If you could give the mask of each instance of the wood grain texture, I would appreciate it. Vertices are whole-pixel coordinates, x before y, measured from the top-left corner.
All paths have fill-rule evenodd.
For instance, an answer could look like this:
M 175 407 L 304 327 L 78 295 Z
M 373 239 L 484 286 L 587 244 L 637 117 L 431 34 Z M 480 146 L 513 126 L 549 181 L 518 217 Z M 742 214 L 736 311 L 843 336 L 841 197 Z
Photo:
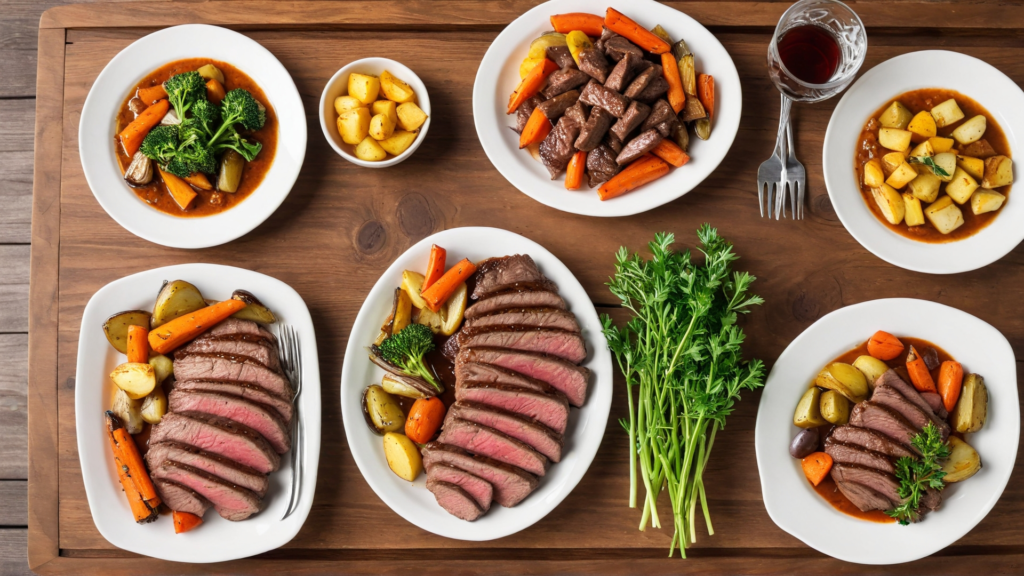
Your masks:
M 27 437 L 28 410 L 27 405 L 27 361 L 28 337 L 24 334 L 2 334 L 0 338 L 0 358 L 4 358 L 0 365 L 0 480 L 23 480 L 27 478 L 28 472 Z M 5 500 L 0 496 L 0 518 L 2 518 Z M 0 526 L 6 525 L 2 520 Z
M 28 565 L 26 557 L 27 541 L 27 530 L 21 529 L 0 529 L 0 574 L 8 576 L 32 575 Z
M 30 250 L 28 245 L 0 245 L 0 333 L 28 332 L 29 261 Z
M 0 212 L 0 243 L 29 243 L 30 237 L 31 191 L 34 112 L 35 104 L 32 99 L 19 99 L 17 100 L 0 100 L 0 180 L 3 184 L 0 188 L 0 204 L 3 208 Z M 4 73 L 0 68 L 0 78 Z
M 28 509 L 27 480 L 0 480 L 0 523 L 0 527 L 5 528 L 15 527 L 20 528 L 27 526 L 28 520 Z

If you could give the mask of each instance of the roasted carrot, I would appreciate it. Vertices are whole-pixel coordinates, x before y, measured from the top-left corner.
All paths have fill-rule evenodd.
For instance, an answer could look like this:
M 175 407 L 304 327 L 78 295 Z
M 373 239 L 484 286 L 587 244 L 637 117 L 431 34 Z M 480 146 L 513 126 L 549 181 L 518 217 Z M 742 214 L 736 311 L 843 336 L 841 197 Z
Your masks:
M 147 363 L 149 360 L 149 346 L 147 338 L 148 331 L 145 327 L 134 325 L 128 327 L 127 344 L 127 361 L 131 363 Z
M 664 139 L 652 150 L 652 154 L 660 158 L 675 167 L 681 167 L 689 161 L 689 156 L 674 142 L 668 139 Z
M 550 21 L 555 31 L 563 34 L 567 34 L 575 30 L 579 30 L 591 37 L 598 37 L 603 34 L 604 18 L 598 15 L 586 13 L 568 13 L 566 14 L 551 15 Z
M 915 348 L 911 346 L 908 355 L 906 363 L 907 370 L 912 383 L 919 392 L 936 392 L 936 386 L 929 370 L 923 358 L 917 352 Z
M 175 202 L 182 210 L 186 210 L 193 200 L 197 195 L 189 183 L 175 175 L 165 172 L 158 167 L 157 169 L 166 186 L 168 191 Z
M 197 188 L 204 190 L 212 190 L 213 186 L 206 175 L 200 172 L 195 172 L 183 179 L 189 184 Z
M 880 360 L 886 361 L 894 359 L 900 355 L 904 349 L 903 343 L 893 335 L 883 331 L 877 331 L 869 340 L 867 344 L 867 350 L 871 356 Z
M 140 495 L 151 507 L 156 508 L 161 502 L 133 438 L 128 432 L 119 418 L 113 412 L 107 411 L 106 416 L 108 431 L 116 450 L 116 454 L 127 468 L 126 473 L 131 479 Z
M 433 397 L 417 399 L 409 411 L 405 426 L 405 433 L 408 438 L 419 444 L 426 444 L 432 439 L 444 420 L 446 408 L 440 398 Z
M 463 259 L 445 273 L 437 281 L 421 294 L 427 305 L 432 311 L 437 312 L 440 308 L 456 290 L 476 270 L 476 266 L 467 259 Z
M 165 354 L 184 344 L 245 307 L 246 303 L 241 300 L 228 299 L 195 311 L 170 321 L 149 332 L 148 338 L 151 349 L 160 354 Z
M 552 129 L 552 124 L 538 106 L 532 113 L 520 136 L 519 148 L 522 149 L 544 140 Z
M 203 518 L 197 515 L 187 512 L 173 511 L 172 515 L 173 519 L 175 533 L 179 534 L 187 532 L 197 527 L 202 524 Z
M 108 429 L 108 439 L 114 456 L 115 466 L 119 480 L 127 498 L 135 519 L 137 523 L 147 523 L 156 520 L 158 513 L 155 506 L 151 506 L 141 495 L 127 465 L 123 460 L 122 453 L 113 433 L 113 428 L 118 427 L 123 430 L 123 426 L 119 418 L 109 411 L 106 414 Z M 156 499 L 157 505 L 159 505 L 159 499 Z
M 434 244 L 431 249 L 424 281 L 421 289 L 421 293 L 432 285 L 444 274 L 446 262 L 446 250 Z
M 162 99 L 167 99 L 168 96 L 163 84 L 159 84 L 146 88 L 140 88 L 137 93 L 137 97 L 145 104 L 148 106 L 153 104 Z
M 713 77 L 706 74 L 699 74 L 697 78 L 698 98 L 705 109 L 708 115 L 709 120 L 713 118 L 715 103 L 715 86 Z
M 663 72 L 663 76 L 668 85 L 667 98 L 673 109 L 677 114 L 683 109 L 686 99 L 686 95 L 683 87 L 677 60 L 671 52 L 661 53 Z
M 601 185 L 598 191 L 599 200 L 605 201 L 622 195 L 663 176 L 669 172 L 671 166 L 663 160 L 648 153 L 635 161 L 610 180 Z
M 802 468 L 808 480 L 815 486 L 819 485 L 829 473 L 833 464 L 833 458 L 824 452 L 815 452 L 801 459 Z
M 565 187 L 569 190 L 577 190 L 581 186 L 586 164 L 587 153 L 582 151 L 577 151 L 573 156 L 568 165 L 567 170 L 567 174 L 565 180 Z
M 671 46 L 664 40 L 641 26 L 629 18 L 612 8 L 607 8 L 604 25 L 610 30 L 624 37 L 640 47 L 654 54 L 663 54 L 671 50 Z
M 210 101 L 219 105 L 224 98 L 226 94 L 225 88 L 223 86 L 217 79 L 213 78 L 206 82 L 207 96 Z
M 963 369 L 960 363 L 953 361 L 946 361 L 941 364 L 937 386 L 937 390 L 943 400 L 943 404 L 948 412 L 952 412 L 956 405 L 961 391 L 963 376 Z
M 510 97 L 508 109 L 507 113 L 510 114 L 516 111 L 521 104 L 540 91 L 546 79 L 550 74 L 559 69 L 557 64 L 549 59 L 545 58 L 542 62 L 538 63 L 522 80 L 517 88 Z
M 138 150 L 146 136 L 152 129 L 159 124 L 169 109 L 169 101 L 161 100 L 144 110 L 118 135 L 126 154 L 131 158 Z

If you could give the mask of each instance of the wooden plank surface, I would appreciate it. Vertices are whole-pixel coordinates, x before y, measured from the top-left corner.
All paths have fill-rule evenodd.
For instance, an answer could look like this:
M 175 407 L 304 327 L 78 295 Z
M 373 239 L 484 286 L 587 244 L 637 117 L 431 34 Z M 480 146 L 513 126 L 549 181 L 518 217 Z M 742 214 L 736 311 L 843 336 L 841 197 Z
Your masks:
M 28 525 L 27 497 L 27 480 L 5 480 L 0 482 L 0 503 L 4 504 L 0 508 L 0 528 L 16 527 L 22 528 Z
M 23 480 L 28 477 L 27 436 L 28 411 L 27 406 L 27 363 L 28 337 L 24 334 L 0 334 L 0 357 L 4 360 L 0 364 L 0 480 Z M 5 501 L 0 497 L 0 504 Z
M 0 212 L 0 243 L 28 243 L 30 239 L 31 189 L 34 112 L 35 103 L 33 99 L 14 99 L 12 100 L 0 100 L 0 180 L 3 184 L 0 188 L 0 204 L 3 208 Z M 4 76 L 0 69 L 0 79 Z

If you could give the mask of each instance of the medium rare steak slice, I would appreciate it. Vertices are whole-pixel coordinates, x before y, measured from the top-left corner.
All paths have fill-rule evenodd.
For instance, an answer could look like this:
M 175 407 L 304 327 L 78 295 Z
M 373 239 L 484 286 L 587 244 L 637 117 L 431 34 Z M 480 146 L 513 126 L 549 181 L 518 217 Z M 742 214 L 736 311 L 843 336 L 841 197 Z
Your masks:
M 948 427 L 944 419 L 947 415 L 943 407 L 942 413 L 938 413 L 933 409 L 929 403 L 913 386 L 903 379 L 893 370 L 889 370 L 877 379 L 874 386 L 876 388 L 887 385 L 893 388 L 909 401 L 926 414 L 941 428 L 944 425 Z
M 496 430 L 473 422 L 453 417 L 450 412 L 444 422 L 438 442 L 458 447 L 478 455 L 482 455 L 520 468 L 538 476 L 545 475 L 549 463 L 548 459 L 528 445 Z
M 583 50 L 579 53 L 580 62 L 578 67 L 590 77 L 603 84 L 608 77 L 608 73 L 610 66 L 605 55 L 596 47 Z
M 265 438 L 279 455 L 289 451 L 291 444 L 290 432 L 287 426 L 277 415 L 273 409 L 231 395 L 209 392 L 182 390 L 175 389 L 168 396 L 168 409 L 175 413 L 192 412 L 201 413 L 228 419 L 253 429 Z
M 633 101 L 627 109 L 626 113 L 610 128 L 611 132 L 621 141 L 625 141 L 632 132 L 644 122 L 651 112 L 651 107 L 639 101 Z
M 832 432 L 826 440 L 831 439 L 848 444 L 857 446 L 895 458 L 907 456 L 916 456 L 910 450 L 886 436 L 874 430 L 853 426 L 845 425 L 833 428 Z
M 578 68 L 572 56 L 571 52 L 567 46 L 549 46 L 546 50 L 546 57 L 556 63 L 561 68 Z
M 429 474 L 432 467 L 437 464 L 443 464 L 464 470 L 490 483 L 494 491 L 494 501 L 505 507 L 513 507 L 527 497 L 538 486 L 538 478 L 516 467 L 482 456 L 474 456 L 459 448 L 438 442 L 431 442 L 421 448 L 425 468 Z
M 573 145 L 582 128 L 582 123 L 576 121 L 570 115 L 566 114 L 559 119 L 554 128 L 541 143 L 539 149 L 542 162 L 548 170 L 552 180 L 558 177 L 566 168 L 569 162 L 576 151 Z
M 657 129 L 652 129 L 638 135 L 627 144 L 616 158 L 616 162 L 621 166 L 629 164 L 653 150 L 659 144 L 666 138 Z
M 921 397 L 925 400 L 936 416 L 942 419 L 947 418 L 949 412 L 945 410 L 942 398 L 938 393 L 926 392 L 924 393 L 920 393 Z
M 177 380 L 231 380 L 255 384 L 266 390 L 283 398 L 292 398 L 293 392 L 290 383 L 281 373 L 270 370 L 257 361 L 249 357 L 224 354 L 212 354 L 197 353 L 174 359 L 174 373 Z
M 565 310 L 567 306 L 564 300 L 555 292 L 546 290 L 532 291 L 526 291 L 508 292 L 494 295 L 481 300 L 467 308 L 465 312 L 465 318 L 470 319 L 502 310 L 518 308 L 555 308 Z
M 579 407 L 585 403 L 590 373 L 588 369 L 559 359 L 540 354 L 489 348 L 462 348 L 457 358 L 469 362 L 479 362 L 498 366 L 542 381 L 565 394 L 570 404 Z
M 834 464 L 832 468 L 832 476 L 837 482 L 859 484 L 867 487 L 880 494 L 893 503 L 898 503 L 902 501 L 898 493 L 900 484 L 896 477 L 872 468 L 846 464 Z
M 474 382 L 504 384 L 546 394 L 552 394 L 559 397 L 565 396 L 546 383 L 503 368 L 487 364 L 472 362 L 456 362 L 455 371 L 457 382 L 457 387 L 466 382 Z
M 522 417 L 515 414 L 485 405 L 469 402 L 457 402 L 449 408 L 448 416 L 465 420 L 489 427 L 527 444 L 553 462 L 559 462 L 562 454 L 562 440 L 561 436 L 545 426 L 533 420 Z
M 218 477 L 226 481 L 250 490 L 262 498 L 266 494 L 269 484 L 268 476 L 253 469 L 217 455 L 183 444 L 175 442 L 164 442 L 155 444 L 151 443 L 145 456 L 146 464 L 150 470 L 158 468 L 167 460 L 172 460 L 198 469 Z
M 517 110 L 516 125 L 514 130 L 517 134 L 521 134 L 534 110 L 538 105 L 544 101 L 540 95 L 535 95 L 524 101 Z
M 155 479 L 154 484 L 158 494 L 163 502 L 173 511 L 190 513 L 202 517 L 212 504 L 205 498 L 190 488 L 169 480 Z
M 599 83 L 592 80 L 583 89 L 580 96 L 580 101 L 590 106 L 599 106 L 605 109 L 614 117 L 619 118 L 623 116 L 629 104 L 629 100 L 617 92 L 605 87 Z
M 294 406 L 289 399 L 284 399 L 267 391 L 255 384 L 228 380 L 179 380 L 174 383 L 174 390 L 192 390 L 212 392 L 231 395 L 273 408 L 286 423 L 291 422 Z
M 496 408 L 534 420 L 560 434 L 565 432 L 569 415 L 569 404 L 563 395 L 539 392 L 506 384 L 471 382 L 460 381 L 456 387 L 455 395 L 458 402 L 471 402 Z
M 517 330 L 489 329 L 484 331 L 470 330 L 461 330 L 456 337 L 459 347 L 469 346 L 502 348 L 547 354 L 579 364 L 587 357 L 586 343 L 578 333 L 558 330 L 539 329 L 531 330 Z
M 217 336 L 242 334 L 260 337 L 267 339 L 275 343 L 277 340 L 275 336 L 255 322 L 248 320 L 237 319 L 229 317 L 216 325 L 208 332 L 203 336 Z
M 271 341 L 262 337 L 243 334 L 219 336 L 203 336 L 195 340 L 185 347 L 175 352 L 175 358 L 197 353 L 238 355 L 251 358 L 273 371 L 280 371 L 280 366 L 278 352 L 275 344 Z
M 911 444 L 912 438 L 918 434 L 918 430 L 902 416 L 898 413 L 886 407 L 871 401 L 865 401 L 856 405 L 852 411 L 849 422 L 851 425 L 875 430 L 902 444 L 916 453 L 920 453 Z
M 609 113 L 599 106 L 594 106 L 591 111 L 590 116 L 581 131 L 580 135 L 575 143 L 576 150 L 588 152 L 600 145 L 610 126 L 614 119 Z
M 852 482 L 840 481 L 836 476 L 842 476 L 843 472 L 837 472 L 833 469 L 831 473 L 840 492 L 845 496 L 859 509 L 864 512 L 878 510 L 886 510 L 894 508 L 896 505 L 888 500 L 885 496 L 866 486 Z
M 475 285 L 472 294 L 473 299 L 478 300 L 511 290 L 528 289 L 537 289 L 557 292 L 557 286 L 542 274 L 533 260 L 529 255 L 520 255 L 516 255 L 491 258 L 478 263 L 476 272 L 474 273 Z
M 586 168 L 590 186 L 594 187 L 613 178 L 622 168 L 615 162 L 616 154 L 607 144 L 602 144 L 587 154 Z
M 947 438 L 951 430 L 947 423 L 923 411 L 889 384 L 876 387 L 871 396 L 871 401 L 891 409 L 901 415 L 916 428 L 920 430 L 930 423 L 934 423 L 939 430 L 943 439 Z
M 876 469 L 891 474 L 895 474 L 895 470 L 891 460 L 884 454 L 867 450 L 856 445 L 840 442 L 829 436 L 825 442 L 825 452 L 832 457 L 834 462 L 845 464 L 852 464 Z
M 458 486 L 467 492 L 484 511 L 489 510 L 493 497 L 493 488 L 490 483 L 462 469 L 442 464 L 434 464 L 427 473 L 427 480 L 437 480 Z
M 195 413 L 182 413 L 168 412 L 163 418 L 161 422 L 152 428 L 150 444 L 172 441 L 188 445 L 213 453 L 254 469 L 263 474 L 279 469 L 280 457 L 263 437 L 250 428 L 224 418 Z
M 571 107 L 578 101 L 579 95 L 579 90 L 570 90 L 562 94 L 551 98 L 538 105 L 538 107 L 544 115 L 550 122 L 554 123 Z
M 457 485 L 427 477 L 426 488 L 435 496 L 437 502 L 444 510 L 462 520 L 473 521 L 485 512 L 477 503 L 470 494 Z
M 491 328 L 523 327 L 543 329 L 553 329 L 579 333 L 580 329 L 577 319 L 573 313 L 565 310 L 540 308 L 528 308 L 505 310 L 486 315 L 468 319 L 464 322 L 463 330 L 475 330 Z
M 260 499 L 255 493 L 192 467 L 172 461 L 166 461 L 158 468 L 152 471 L 154 479 L 172 481 L 193 490 L 208 500 L 222 517 L 231 521 L 238 521 L 246 519 L 260 510 Z

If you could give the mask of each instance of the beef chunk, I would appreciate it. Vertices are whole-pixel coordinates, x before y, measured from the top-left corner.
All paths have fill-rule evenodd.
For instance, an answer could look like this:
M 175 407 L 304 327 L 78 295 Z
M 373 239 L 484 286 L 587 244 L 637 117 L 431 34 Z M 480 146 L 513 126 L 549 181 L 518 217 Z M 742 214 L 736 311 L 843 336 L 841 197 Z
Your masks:
M 651 108 L 642 102 L 637 101 L 633 101 L 628 108 L 626 112 L 615 124 L 611 129 L 611 133 L 618 139 L 620 148 L 616 149 L 616 154 L 621 150 L 621 144 L 628 136 L 634 130 L 641 125 L 651 112 Z
M 664 78 L 660 76 L 656 76 L 640 94 L 635 99 L 648 103 L 652 103 L 666 94 L 668 90 L 668 85 Z
M 609 63 L 603 54 L 595 48 L 582 50 L 579 55 L 580 63 L 580 69 L 599 82 L 604 83 L 608 75 Z
M 570 91 L 545 101 L 537 106 L 549 121 L 555 122 L 564 114 L 567 109 L 576 104 L 579 97 L 579 91 L 575 90 Z
M 594 44 L 596 48 L 604 53 L 605 51 L 605 43 L 610 39 L 615 37 L 619 37 L 619 35 L 605 27 L 603 27 L 602 34 L 598 40 Z
M 629 142 L 617 156 L 616 161 L 620 166 L 628 164 L 654 149 L 664 138 L 657 130 L 652 129 L 642 133 Z
M 580 97 L 580 101 L 591 106 L 599 106 L 605 109 L 613 116 L 617 118 L 621 118 L 625 112 L 629 102 L 624 96 L 605 87 L 595 81 L 591 81 L 582 91 Z
M 662 68 L 660 65 L 652 65 L 637 76 L 627 88 L 624 94 L 627 98 L 634 99 L 644 91 L 655 77 L 661 76 Z
M 543 91 L 544 98 L 549 99 L 569 91 L 582 85 L 589 81 L 590 77 L 586 74 L 574 68 L 564 68 L 551 74 L 548 78 L 548 85 Z
M 575 147 L 581 151 L 589 152 L 599 145 L 607 132 L 612 122 L 613 118 L 611 114 L 599 106 L 595 106 L 591 111 L 590 115 L 579 136 L 575 143 Z
M 616 155 L 621 151 L 624 144 L 622 140 L 615 134 L 610 130 L 606 137 L 604 142 L 610 149 L 614 151 Z
M 540 145 L 540 154 L 542 162 L 551 174 L 551 179 L 555 179 L 560 173 L 564 171 L 575 152 L 574 143 L 579 135 L 582 125 L 566 113 L 557 123 Z
M 581 129 L 586 124 L 588 116 L 588 108 L 581 101 L 577 101 L 573 106 L 566 110 L 565 115 L 573 119 Z
M 624 57 L 619 61 L 608 76 L 608 80 L 604 83 L 605 87 L 620 93 L 624 91 L 633 77 L 638 63 L 643 59 L 631 53 L 626 53 Z
M 561 69 L 569 68 L 576 69 L 577 66 L 567 46 L 549 46 L 546 50 L 546 57 L 556 63 Z
M 620 36 L 616 36 L 606 40 L 603 44 L 605 54 L 611 59 L 617 62 L 621 60 L 627 53 L 632 53 L 636 56 L 642 59 L 644 55 L 644 51 L 625 38 Z
M 653 106 L 650 114 L 644 122 L 641 129 L 643 131 L 647 131 L 664 122 L 671 120 L 675 115 L 674 110 L 666 100 L 660 98 Z
M 536 95 L 524 101 L 517 110 L 517 124 L 515 128 L 516 133 L 521 134 L 534 110 L 543 100 L 540 96 Z
M 587 170 L 590 186 L 594 187 L 604 182 L 609 180 L 620 171 L 620 166 L 615 162 L 616 154 L 607 144 L 602 144 L 587 154 Z

